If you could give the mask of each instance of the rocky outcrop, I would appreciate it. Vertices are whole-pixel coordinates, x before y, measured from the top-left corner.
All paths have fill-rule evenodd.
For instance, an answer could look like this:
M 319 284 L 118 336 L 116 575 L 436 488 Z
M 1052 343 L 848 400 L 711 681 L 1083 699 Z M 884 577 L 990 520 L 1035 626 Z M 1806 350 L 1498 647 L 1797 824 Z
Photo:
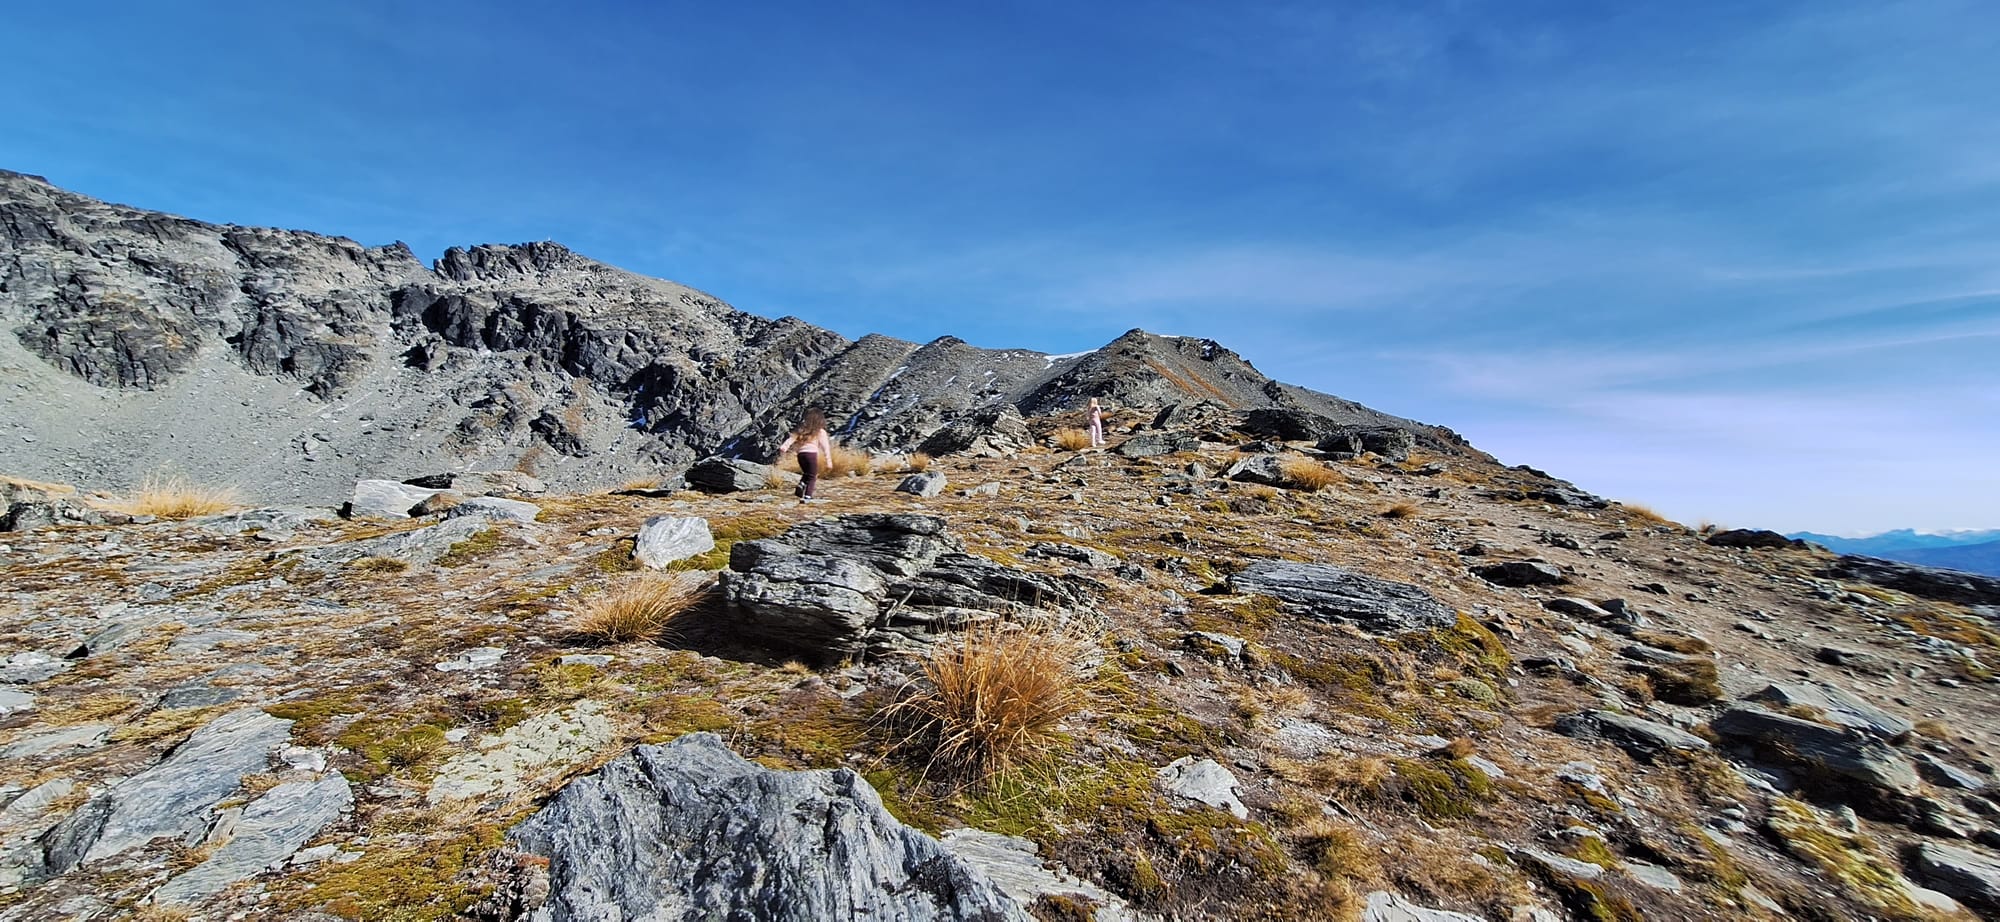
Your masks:
M 1927 598 L 1967 605 L 2000 605 L 2000 578 L 1954 570 L 1919 565 L 1866 556 L 1843 555 L 1824 574 L 1833 578 L 1861 581 Z
M 717 457 L 710 457 L 694 464 L 684 474 L 686 481 L 692 488 L 712 493 L 746 492 L 764 489 L 775 469 L 769 466 L 742 459 Z
M 1520 587 L 1555 585 L 1567 582 L 1567 577 L 1558 566 L 1540 561 L 1510 561 L 1480 566 L 1472 569 L 1474 573 L 1487 581 L 1501 586 Z
M 921 648 L 943 631 L 981 620 L 1049 617 L 1085 609 L 1101 587 L 1078 576 L 1052 577 L 1012 568 L 963 552 L 961 543 L 947 533 L 942 518 L 920 515 L 861 514 L 835 517 L 799 525 L 778 538 L 740 542 L 731 547 L 730 570 L 721 575 L 719 586 L 738 636 L 823 661 Z
M 1019 411 L 1011 403 L 972 411 L 954 419 L 918 444 L 916 450 L 933 456 L 964 455 L 979 457 L 994 457 L 1015 454 L 1032 444 L 1033 436 Z
M 1408 459 L 1416 443 L 1414 433 L 1407 428 L 1388 426 L 1341 426 L 1319 436 L 1316 448 L 1336 457 L 1354 457 L 1364 453 L 1373 453 L 1388 461 L 1400 463 Z
M 1284 611 L 1320 620 L 1352 622 L 1375 631 L 1400 632 L 1450 626 L 1456 622 L 1456 614 L 1421 587 L 1372 577 L 1329 565 L 1267 560 L 1258 561 L 1227 578 L 1232 592 L 1262 595 L 1276 600 Z
M 1867 734 L 1748 706 L 1733 706 L 1709 724 L 1717 735 L 1753 744 L 1762 754 L 1805 770 L 1819 778 L 1823 786 L 1855 788 L 1864 798 L 1876 800 L 1906 798 L 1918 793 L 1920 779 L 1914 764 L 1895 748 Z
M 1985 913 L 2000 914 L 2000 859 L 1989 852 L 1934 842 L 1922 842 L 1912 852 L 1912 861 L 1923 880 L 1933 888 Z
M 849 769 L 777 773 L 738 757 L 713 735 L 697 732 L 665 746 L 645 745 L 574 782 L 508 835 L 515 849 L 547 861 L 546 892 L 504 894 L 488 902 L 509 907 L 499 917 L 551 920 L 730 918 L 807 922 L 835 919 L 928 920 L 1028 921 L 1024 908 L 937 841 L 894 820 L 869 785 Z
M 1606 739 L 1625 750 L 1639 760 L 1650 763 L 1668 756 L 1679 756 L 1708 751 L 1710 746 L 1706 740 L 1674 727 L 1612 711 L 1594 710 L 1565 716 L 1557 720 L 1553 728 L 1568 736 Z
M 1730 529 L 1716 532 L 1705 538 L 1706 543 L 1713 546 L 1746 549 L 1804 549 L 1807 542 L 1788 538 L 1776 532 L 1758 529 Z

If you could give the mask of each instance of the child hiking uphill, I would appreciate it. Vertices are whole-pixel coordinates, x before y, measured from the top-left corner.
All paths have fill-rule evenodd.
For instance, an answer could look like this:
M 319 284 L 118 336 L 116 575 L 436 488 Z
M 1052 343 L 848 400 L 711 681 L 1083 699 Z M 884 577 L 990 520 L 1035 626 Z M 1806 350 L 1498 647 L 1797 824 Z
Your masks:
M 802 480 L 796 492 L 802 502 L 811 502 L 814 498 L 819 475 L 823 464 L 830 464 L 832 452 L 825 416 L 819 409 L 809 409 L 800 424 L 780 446 L 780 454 L 796 449 Z

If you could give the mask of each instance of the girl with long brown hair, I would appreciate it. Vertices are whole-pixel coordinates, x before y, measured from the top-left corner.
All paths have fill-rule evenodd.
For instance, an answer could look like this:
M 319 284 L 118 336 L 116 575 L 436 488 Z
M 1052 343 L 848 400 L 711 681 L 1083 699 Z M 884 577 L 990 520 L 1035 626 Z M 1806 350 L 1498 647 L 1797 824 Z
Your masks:
M 832 450 L 825 416 L 818 408 L 807 409 L 801 423 L 780 446 L 780 453 L 796 449 L 802 480 L 796 492 L 803 503 L 813 501 L 822 466 L 832 461 Z

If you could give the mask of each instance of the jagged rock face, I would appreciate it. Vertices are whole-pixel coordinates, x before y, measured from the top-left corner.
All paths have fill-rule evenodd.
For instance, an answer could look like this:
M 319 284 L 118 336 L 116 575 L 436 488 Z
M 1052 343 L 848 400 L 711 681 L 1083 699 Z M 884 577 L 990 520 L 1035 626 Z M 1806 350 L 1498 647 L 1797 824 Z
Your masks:
M 601 487 L 715 453 L 764 461 L 809 406 L 826 412 L 837 440 L 871 450 L 910 450 L 949 430 L 932 452 L 1008 453 L 1027 443 L 1019 415 L 1076 409 L 1094 395 L 1121 409 L 1207 402 L 1232 412 L 1282 406 L 1344 424 L 1409 429 L 1424 443 L 1460 452 L 1457 436 L 1321 394 L 1276 383 L 1215 342 L 1130 332 L 1094 354 L 1058 359 L 1027 350 L 983 349 L 949 336 L 921 345 L 874 334 L 853 342 L 794 318 L 762 319 L 688 287 L 615 269 L 550 243 L 454 248 L 427 268 L 402 244 L 377 247 L 305 232 L 216 225 L 95 201 L 23 175 L 0 171 L 0 326 L 0 372 L 31 386 L 0 394 L 0 434 L 35 435 L 15 473 L 120 488 L 147 471 L 171 465 L 269 502 L 336 501 L 353 481 L 469 468 L 524 470 L 560 488 Z
M 751 918 L 775 922 L 862 919 L 913 922 L 933 920 L 1024 921 L 1030 918 L 1020 905 L 938 842 L 890 817 L 872 788 L 850 769 L 775 773 L 731 753 L 714 734 L 697 732 L 665 746 L 643 746 L 568 786 L 550 804 L 509 833 L 520 851 L 548 859 L 546 897 L 495 916 L 541 920 Z
M 863 654 L 922 649 L 936 633 L 980 619 L 1046 617 L 1088 608 L 1101 588 L 1082 576 L 1053 577 L 1012 568 L 963 552 L 961 541 L 947 533 L 942 518 L 922 515 L 865 514 L 834 517 L 798 525 L 779 538 L 740 542 L 731 548 L 730 570 L 720 576 L 720 586 L 739 636 L 826 662 Z
M 1857 555 L 1842 555 L 1826 574 L 1838 578 L 1859 580 L 1925 597 L 1970 605 L 2000 606 L 2000 578 Z

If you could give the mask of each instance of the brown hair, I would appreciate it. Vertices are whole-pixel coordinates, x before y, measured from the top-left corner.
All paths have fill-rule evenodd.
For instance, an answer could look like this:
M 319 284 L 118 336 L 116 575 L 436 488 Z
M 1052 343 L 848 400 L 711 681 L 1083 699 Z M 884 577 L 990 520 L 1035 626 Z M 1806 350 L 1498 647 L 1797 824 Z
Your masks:
M 794 438 L 801 439 L 809 438 L 818 433 L 827 430 L 827 421 L 825 415 L 818 408 L 810 408 L 806 412 L 801 423 L 792 433 Z

